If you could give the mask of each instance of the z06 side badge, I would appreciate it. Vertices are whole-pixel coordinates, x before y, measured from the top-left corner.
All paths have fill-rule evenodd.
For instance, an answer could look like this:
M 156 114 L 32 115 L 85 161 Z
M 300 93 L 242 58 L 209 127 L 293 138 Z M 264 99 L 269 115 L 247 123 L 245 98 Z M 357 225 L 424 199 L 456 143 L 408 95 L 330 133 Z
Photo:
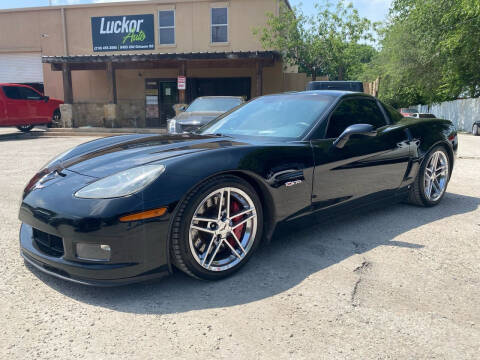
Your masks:
M 297 180 L 295 181 L 290 181 L 285 183 L 285 186 L 288 187 L 289 187 L 303 183 L 302 182 L 302 180 Z

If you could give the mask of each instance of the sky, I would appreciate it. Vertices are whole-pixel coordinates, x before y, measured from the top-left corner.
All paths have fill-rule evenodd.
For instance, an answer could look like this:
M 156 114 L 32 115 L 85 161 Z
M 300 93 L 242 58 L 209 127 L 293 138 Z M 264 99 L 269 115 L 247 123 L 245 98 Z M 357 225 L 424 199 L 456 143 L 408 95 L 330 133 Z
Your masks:
M 384 20 L 388 12 L 388 10 L 392 0 L 350 0 L 359 11 L 360 15 L 368 18 L 373 21 L 380 21 Z M 63 5 L 88 3 L 111 2 L 120 1 L 118 0 L 38 0 L 0 0 L 0 9 L 42 6 L 48 6 L 50 1 L 52 5 Z M 301 6 L 302 10 L 307 14 L 312 12 L 314 8 L 313 4 L 317 1 L 325 1 L 323 0 L 290 0 L 291 4 L 295 6 Z M 332 4 L 336 0 L 331 0 Z
M 374 22 L 383 21 L 386 17 L 388 13 L 389 8 L 393 0 L 347 0 L 346 3 L 351 2 L 358 11 L 361 16 L 369 19 Z M 323 2 L 325 0 L 290 0 L 291 6 L 301 7 L 304 13 L 307 14 L 314 12 L 314 3 L 322 1 Z M 335 0 L 330 0 L 331 3 L 335 3 Z

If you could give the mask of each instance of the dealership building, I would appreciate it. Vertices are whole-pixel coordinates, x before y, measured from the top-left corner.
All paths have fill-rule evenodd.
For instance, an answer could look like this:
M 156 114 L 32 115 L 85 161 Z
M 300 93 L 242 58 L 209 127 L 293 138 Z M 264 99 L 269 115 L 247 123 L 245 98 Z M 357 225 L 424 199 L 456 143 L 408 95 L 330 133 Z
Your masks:
M 285 66 L 278 51 L 264 49 L 252 30 L 266 25 L 267 13 L 279 14 L 281 2 L 290 7 L 288 0 L 159 0 L 154 1 L 128 2 L 30 8 L 0 11 L 0 83 L 10 82 L 43 85 L 45 95 L 65 100 L 64 116 L 72 126 L 162 127 L 174 114 L 173 105 L 192 102 L 196 97 L 225 95 L 242 96 L 248 99 L 265 94 L 304 89 L 307 81 L 306 75 L 297 72 L 295 68 Z

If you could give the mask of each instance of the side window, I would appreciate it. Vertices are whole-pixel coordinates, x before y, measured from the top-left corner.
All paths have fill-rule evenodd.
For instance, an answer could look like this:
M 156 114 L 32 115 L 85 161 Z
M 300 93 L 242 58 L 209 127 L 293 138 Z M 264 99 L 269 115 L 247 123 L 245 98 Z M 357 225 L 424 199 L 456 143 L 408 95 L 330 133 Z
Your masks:
M 381 127 L 386 125 L 386 121 L 375 101 L 367 99 L 348 99 L 343 101 L 331 115 L 327 131 L 326 138 L 338 138 L 345 129 L 350 126 L 356 124 L 370 124 L 377 128 Z
M 168 10 L 166 11 L 159 11 L 159 40 L 161 45 L 175 45 L 175 10 Z
M 31 89 L 24 87 L 19 87 L 18 89 L 21 95 L 21 98 L 25 100 L 42 100 L 43 98 L 40 94 Z
M 4 93 L 7 98 L 12 99 L 18 100 L 22 99 L 22 97 L 19 91 L 19 87 L 11 86 L 4 86 L 3 89 Z
M 225 8 L 211 8 L 211 43 L 224 43 L 228 42 L 228 8 L 224 7 Z
M 362 104 L 362 108 L 363 118 L 362 123 L 369 124 L 373 125 L 376 129 L 387 125 L 386 119 L 375 101 L 369 100 L 364 100 L 360 100 Z
M 396 123 L 401 120 L 403 119 L 403 117 L 400 113 L 400 112 L 396 110 L 392 107 L 389 105 L 382 103 L 381 104 L 388 116 L 391 122 L 392 123 Z

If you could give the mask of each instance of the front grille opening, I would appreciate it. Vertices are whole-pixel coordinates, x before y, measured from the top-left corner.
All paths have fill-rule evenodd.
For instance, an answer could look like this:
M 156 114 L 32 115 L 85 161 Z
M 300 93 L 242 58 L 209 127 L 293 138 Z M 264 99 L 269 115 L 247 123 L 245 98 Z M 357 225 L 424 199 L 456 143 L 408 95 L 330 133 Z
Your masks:
M 33 229 L 33 239 L 39 250 L 48 255 L 55 257 L 60 257 L 64 255 L 63 241 L 60 237 L 46 233 L 37 229 Z

